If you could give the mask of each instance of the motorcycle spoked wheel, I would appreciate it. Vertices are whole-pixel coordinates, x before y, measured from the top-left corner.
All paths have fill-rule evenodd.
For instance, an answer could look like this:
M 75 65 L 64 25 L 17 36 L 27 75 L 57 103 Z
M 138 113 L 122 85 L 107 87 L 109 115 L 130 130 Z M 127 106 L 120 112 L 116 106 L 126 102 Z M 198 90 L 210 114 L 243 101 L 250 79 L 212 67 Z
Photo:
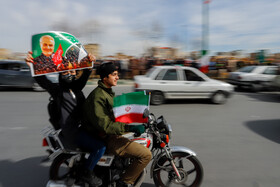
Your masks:
M 181 176 L 181 180 L 178 179 L 173 169 L 169 160 L 164 156 L 159 159 L 153 171 L 153 178 L 154 182 L 157 187 L 174 186 L 179 186 L 196 187 L 200 186 L 201 183 L 203 178 L 203 169 L 201 164 L 199 160 L 195 157 L 194 156 L 188 157 L 186 156 L 190 156 L 186 153 L 182 152 L 175 152 L 173 153 L 172 153 L 175 164 L 178 169 Z
M 49 176 L 50 180 L 59 181 L 67 181 L 67 179 L 69 179 L 72 174 L 73 169 L 69 167 L 69 162 L 70 158 L 74 155 L 68 154 L 61 154 L 55 158 L 50 167 Z

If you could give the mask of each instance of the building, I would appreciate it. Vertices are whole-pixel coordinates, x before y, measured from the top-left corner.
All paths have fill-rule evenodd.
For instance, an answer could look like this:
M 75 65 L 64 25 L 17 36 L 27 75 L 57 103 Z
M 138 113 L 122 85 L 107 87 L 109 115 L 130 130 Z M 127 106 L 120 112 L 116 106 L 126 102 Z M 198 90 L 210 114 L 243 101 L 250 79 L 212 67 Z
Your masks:
M 148 50 L 147 52 L 148 56 L 156 57 L 154 58 L 169 59 L 173 59 L 177 57 L 177 55 L 178 49 L 169 47 L 153 47 L 149 49 Z
M 0 48 L 0 59 L 10 59 L 12 55 L 12 52 L 9 50 L 4 48 Z
M 100 45 L 98 44 L 87 44 L 85 45 L 84 46 L 84 47 L 88 53 L 94 54 L 93 55 L 97 58 L 95 59 L 100 59 L 102 58 L 100 50 Z

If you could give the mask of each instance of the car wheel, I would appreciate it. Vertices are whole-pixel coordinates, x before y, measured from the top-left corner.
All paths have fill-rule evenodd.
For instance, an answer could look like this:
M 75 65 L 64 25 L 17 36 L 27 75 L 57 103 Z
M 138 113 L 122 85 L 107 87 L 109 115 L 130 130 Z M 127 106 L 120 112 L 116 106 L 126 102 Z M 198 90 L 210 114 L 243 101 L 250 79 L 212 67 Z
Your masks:
M 34 82 L 32 86 L 32 89 L 35 91 L 39 91 L 37 92 L 41 91 L 45 91 L 46 90 L 42 88 L 38 83 Z
M 219 91 L 215 93 L 214 93 L 211 98 L 211 102 L 215 104 L 224 104 L 226 102 L 227 98 L 225 94 L 226 93 L 221 92 L 223 91 Z
M 260 91 L 262 89 L 262 85 L 259 83 L 253 83 L 251 86 L 251 91 L 256 92 Z
M 165 99 L 163 93 L 159 91 L 155 91 L 151 93 L 151 104 L 154 105 L 159 105 L 164 103 Z

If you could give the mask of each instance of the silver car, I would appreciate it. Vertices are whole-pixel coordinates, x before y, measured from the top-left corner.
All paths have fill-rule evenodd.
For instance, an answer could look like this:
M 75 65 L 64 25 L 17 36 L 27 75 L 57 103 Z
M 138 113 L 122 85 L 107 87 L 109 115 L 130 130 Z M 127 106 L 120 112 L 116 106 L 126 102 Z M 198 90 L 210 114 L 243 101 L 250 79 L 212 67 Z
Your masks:
M 39 86 L 36 82 L 31 75 L 30 69 L 28 65 L 23 61 L 11 60 L 0 60 L 0 87 L 6 87 L 25 88 L 31 88 L 35 91 L 44 91 L 44 89 Z
M 156 66 L 148 71 L 146 75 L 142 75 L 134 76 L 135 87 L 135 91 L 140 91 L 145 90 L 151 93 L 151 104 L 158 105 L 164 103 L 166 99 L 210 99 L 213 103 L 217 104 L 221 104 L 226 102 L 227 98 L 232 94 L 234 89 L 232 85 L 224 82 L 212 79 L 207 76 L 196 68 L 189 67 L 183 66 Z

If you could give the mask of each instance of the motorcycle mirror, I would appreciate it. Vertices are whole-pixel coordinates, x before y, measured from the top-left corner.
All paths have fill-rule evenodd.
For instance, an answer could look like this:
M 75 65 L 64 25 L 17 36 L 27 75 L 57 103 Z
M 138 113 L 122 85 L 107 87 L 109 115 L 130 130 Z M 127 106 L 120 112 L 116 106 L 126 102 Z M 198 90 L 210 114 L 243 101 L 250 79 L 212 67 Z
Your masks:
M 148 117 L 150 113 L 148 109 L 146 108 L 143 113 L 143 118 L 147 118 Z

